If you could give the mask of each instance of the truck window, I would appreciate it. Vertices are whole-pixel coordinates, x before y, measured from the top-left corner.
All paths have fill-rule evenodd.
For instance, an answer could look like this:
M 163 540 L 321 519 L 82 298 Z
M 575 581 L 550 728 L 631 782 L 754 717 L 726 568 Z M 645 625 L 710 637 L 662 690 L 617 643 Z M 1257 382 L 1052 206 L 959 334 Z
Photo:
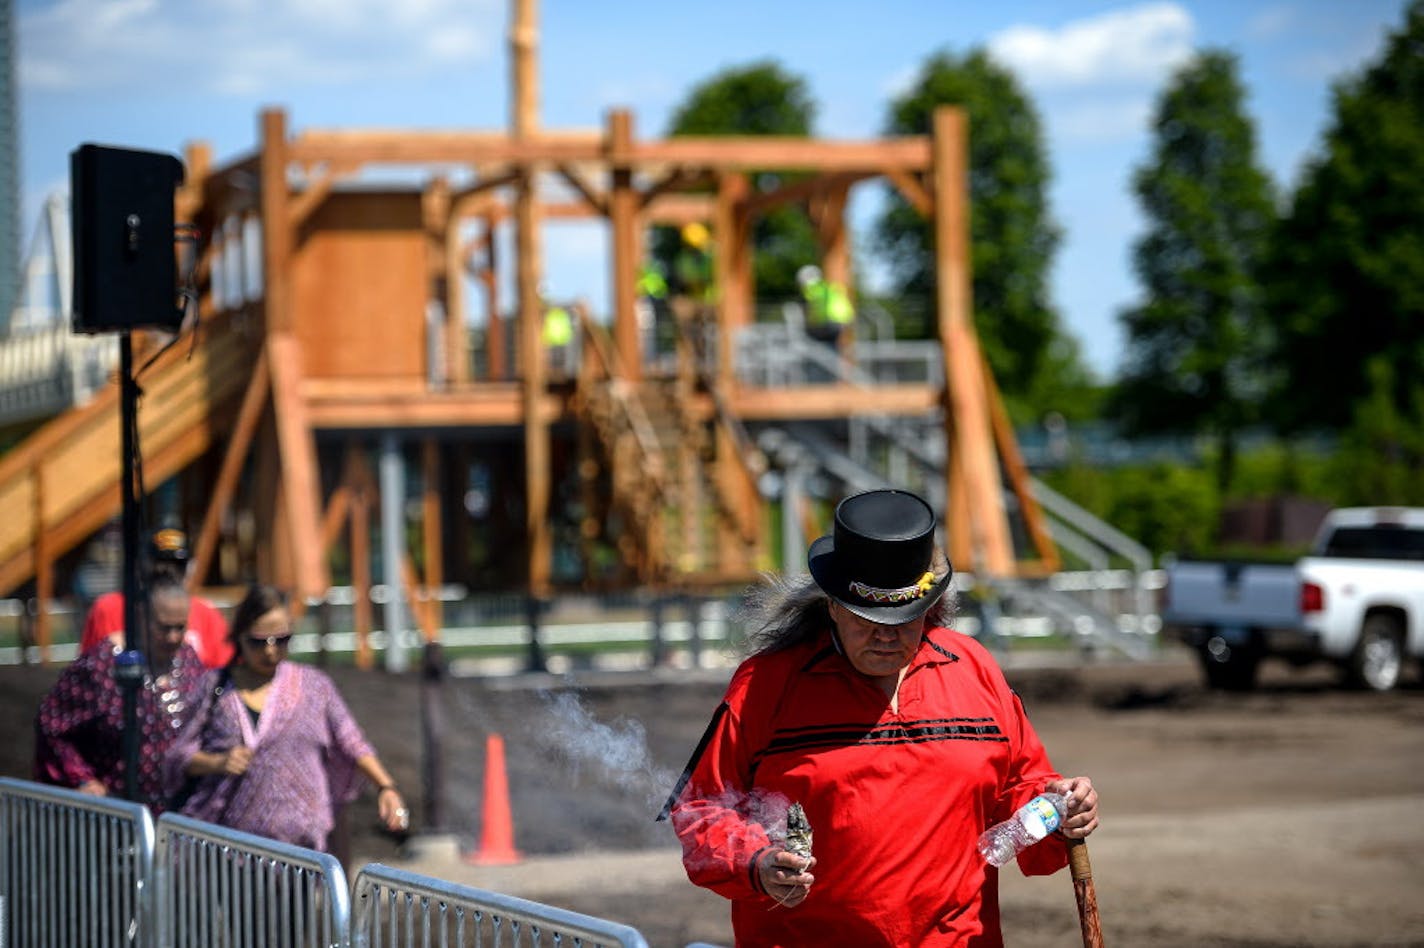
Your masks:
M 1322 554 L 1326 556 L 1347 558 L 1424 560 L 1424 531 L 1393 525 L 1378 525 L 1371 527 L 1339 527 L 1328 537 Z

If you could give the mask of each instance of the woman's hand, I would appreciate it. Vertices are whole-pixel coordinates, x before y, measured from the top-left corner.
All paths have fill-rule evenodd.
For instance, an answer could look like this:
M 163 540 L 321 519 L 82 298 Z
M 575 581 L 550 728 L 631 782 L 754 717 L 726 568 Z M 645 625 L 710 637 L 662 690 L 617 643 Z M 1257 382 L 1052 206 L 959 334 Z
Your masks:
M 386 829 L 392 832 L 403 832 L 409 829 L 409 811 L 399 791 L 393 786 L 385 786 L 378 791 L 378 811 L 382 822 Z
M 1098 827 L 1098 795 L 1089 778 L 1085 776 L 1056 779 L 1045 786 L 1048 791 L 1063 794 L 1066 799 L 1067 814 L 1058 830 L 1069 839 L 1085 838 Z
M 252 758 L 252 750 L 245 746 L 239 745 L 230 749 L 222 755 L 220 773 L 227 776 L 240 776 L 246 773 Z
M 776 849 L 763 854 L 758 862 L 758 874 L 764 890 L 779 904 L 788 907 L 793 907 L 801 903 L 809 893 L 809 888 L 815 880 L 809 871 L 816 863 L 815 857 L 806 858 L 783 850 Z
M 100 781 L 96 779 L 90 779 L 82 783 L 76 788 L 79 792 L 90 795 L 101 796 L 107 796 L 108 792 L 106 786 Z

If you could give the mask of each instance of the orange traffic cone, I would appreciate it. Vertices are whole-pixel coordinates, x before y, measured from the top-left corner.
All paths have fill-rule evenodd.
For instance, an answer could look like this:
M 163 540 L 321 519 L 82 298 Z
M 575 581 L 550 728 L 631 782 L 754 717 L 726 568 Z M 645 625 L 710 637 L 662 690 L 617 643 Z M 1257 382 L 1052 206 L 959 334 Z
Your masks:
M 514 847 L 512 821 L 505 764 L 504 744 L 501 735 L 491 733 L 487 739 L 483 808 L 480 846 L 468 861 L 477 865 L 506 865 L 519 862 L 523 857 Z

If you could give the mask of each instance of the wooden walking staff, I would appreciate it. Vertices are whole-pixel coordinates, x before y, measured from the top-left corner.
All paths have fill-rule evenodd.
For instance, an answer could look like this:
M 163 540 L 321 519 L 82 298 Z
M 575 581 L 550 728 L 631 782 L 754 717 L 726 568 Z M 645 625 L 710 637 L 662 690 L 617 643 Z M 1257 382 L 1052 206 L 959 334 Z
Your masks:
M 1069 839 L 1068 844 L 1069 866 L 1074 886 L 1083 944 L 1087 948 L 1104 948 L 1090 861 L 1086 841 L 1082 839 Z

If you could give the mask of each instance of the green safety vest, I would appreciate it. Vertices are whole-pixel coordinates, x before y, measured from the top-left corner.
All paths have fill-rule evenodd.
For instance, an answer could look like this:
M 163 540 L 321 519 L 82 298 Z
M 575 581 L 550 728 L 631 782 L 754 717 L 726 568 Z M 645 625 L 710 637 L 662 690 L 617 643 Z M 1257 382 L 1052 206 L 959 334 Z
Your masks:
M 662 298 L 667 295 L 668 287 L 666 280 L 659 271 L 650 268 L 644 270 L 639 276 L 636 288 L 639 295 L 656 299 Z
M 808 325 L 850 325 L 854 319 L 854 309 L 846 289 L 838 284 L 821 279 L 808 284 L 802 292 L 808 307 Z
M 555 306 L 547 310 L 545 314 L 542 337 L 545 345 L 552 347 L 568 345 L 572 341 L 573 335 L 572 319 L 568 311 L 562 307 Z

